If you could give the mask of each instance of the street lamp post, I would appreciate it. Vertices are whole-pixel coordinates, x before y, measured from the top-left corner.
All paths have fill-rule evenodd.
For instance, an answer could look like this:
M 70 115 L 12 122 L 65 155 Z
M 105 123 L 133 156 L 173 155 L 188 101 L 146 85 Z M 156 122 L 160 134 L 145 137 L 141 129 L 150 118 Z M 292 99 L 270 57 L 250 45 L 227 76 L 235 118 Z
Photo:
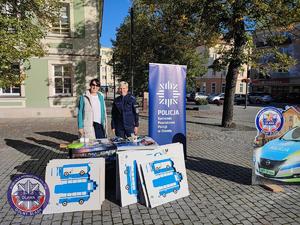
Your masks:
M 247 70 L 247 74 L 246 74 L 247 76 L 245 80 L 246 86 L 246 90 L 245 101 L 245 105 L 244 109 L 248 108 L 247 107 L 248 95 L 247 97 L 248 93 L 248 84 L 250 80 L 250 72 L 249 61 L 250 49 L 248 49 L 247 54 L 248 54 L 247 57 L 247 68 L 246 66 Z
M 134 79 L 133 70 L 134 72 L 133 67 L 133 36 L 134 30 L 133 26 L 134 22 L 134 10 L 133 12 L 134 3 L 132 3 L 132 5 L 130 9 L 130 20 L 131 18 L 130 23 L 130 64 L 131 80 L 131 88 L 132 96 L 134 93 Z
M 114 94 L 113 92 L 114 96 L 113 94 L 115 100 L 116 91 L 116 87 L 115 76 L 115 62 L 114 53 L 112 57 L 113 57 L 113 86 Z
M 105 67 L 105 84 L 106 82 L 105 86 L 105 90 L 106 100 L 107 98 L 108 91 L 108 87 L 107 84 L 108 86 L 107 81 L 107 64 Z

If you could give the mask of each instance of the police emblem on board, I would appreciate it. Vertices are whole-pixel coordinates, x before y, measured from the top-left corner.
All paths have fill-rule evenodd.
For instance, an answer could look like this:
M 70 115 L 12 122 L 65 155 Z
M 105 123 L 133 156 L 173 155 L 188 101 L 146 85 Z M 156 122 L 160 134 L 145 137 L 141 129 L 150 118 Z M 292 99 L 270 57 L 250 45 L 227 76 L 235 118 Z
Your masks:
M 38 177 L 33 175 L 26 174 L 20 176 L 13 180 L 9 186 L 7 193 L 7 198 L 13 210 L 17 213 L 24 216 L 33 216 L 42 213 L 43 210 L 47 205 L 49 201 L 49 190 L 47 184 L 43 180 Z
M 284 119 L 281 111 L 278 109 L 274 107 L 265 107 L 258 112 L 255 119 L 256 123 L 255 124 L 258 131 L 266 135 L 273 135 L 280 131 L 282 128 L 284 123 Z
M 169 80 L 168 82 L 159 84 L 159 89 L 157 93 L 158 97 L 158 101 L 160 105 L 167 105 L 168 107 L 172 105 L 177 105 L 180 94 L 179 90 L 178 89 L 178 84 L 171 83 Z

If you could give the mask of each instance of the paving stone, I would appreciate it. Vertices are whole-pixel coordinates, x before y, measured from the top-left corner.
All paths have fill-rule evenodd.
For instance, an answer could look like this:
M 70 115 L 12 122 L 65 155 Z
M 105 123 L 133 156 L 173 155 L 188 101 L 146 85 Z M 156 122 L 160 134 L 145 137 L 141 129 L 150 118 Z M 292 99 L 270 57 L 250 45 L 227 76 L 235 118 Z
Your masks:
M 150 224 L 154 224 L 152 220 L 150 219 L 147 219 L 143 220 L 143 223 L 147 225 L 148 224 L 149 225 Z
M 64 221 L 63 220 L 62 225 L 71 225 L 72 223 L 71 219 L 70 221 Z
M 130 219 L 126 219 L 122 221 L 124 222 L 122 223 L 127 224 L 132 224 L 132 220 Z
M 6 127 L 0 130 L 0 154 L 5 156 L 0 159 L 0 225 L 4 224 L 10 221 L 23 224 L 40 224 L 44 223 L 59 224 L 67 223 L 80 224 L 144 224 L 148 223 L 159 224 L 270 224 L 299 224 L 300 192 L 297 188 L 290 186 L 284 186 L 285 193 L 271 193 L 255 185 L 251 186 L 251 173 L 252 143 L 256 133 L 253 121 L 257 111 L 248 106 L 246 110 L 235 106 L 235 121 L 237 125 L 237 129 L 225 129 L 215 125 L 220 123 L 221 114 L 220 107 L 211 106 L 210 110 L 201 112 L 187 111 L 187 143 L 188 157 L 186 161 L 187 172 L 190 192 L 190 196 L 151 209 L 139 204 L 133 204 L 123 208 L 109 200 L 105 200 L 101 210 L 48 215 L 38 215 L 30 219 L 19 220 L 15 213 L 8 204 L 6 197 L 6 191 L 10 182 L 12 174 L 33 173 L 44 175 L 47 162 L 53 158 L 67 158 L 66 154 L 57 150 L 52 146 L 62 142 L 66 136 L 77 137 L 76 118 L 52 118 L 18 119 L 14 120 L 0 119 L 0 127 Z M 147 135 L 147 119 L 141 119 L 140 131 Z M 40 143 L 53 143 L 51 146 Z M 39 143 L 33 140 L 44 140 Z

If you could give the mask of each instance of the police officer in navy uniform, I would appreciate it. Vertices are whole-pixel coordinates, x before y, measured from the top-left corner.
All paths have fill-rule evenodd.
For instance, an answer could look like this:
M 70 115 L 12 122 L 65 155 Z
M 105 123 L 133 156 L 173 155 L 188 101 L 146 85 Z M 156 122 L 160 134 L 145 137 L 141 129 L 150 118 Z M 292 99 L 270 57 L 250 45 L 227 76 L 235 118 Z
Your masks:
M 112 108 L 112 113 L 111 127 L 116 136 L 124 138 L 129 137 L 133 134 L 137 136 L 139 123 L 138 106 L 136 100 L 131 94 L 128 94 L 128 83 L 123 81 L 121 81 L 119 85 L 119 90 L 120 96 L 119 96 L 114 100 Z

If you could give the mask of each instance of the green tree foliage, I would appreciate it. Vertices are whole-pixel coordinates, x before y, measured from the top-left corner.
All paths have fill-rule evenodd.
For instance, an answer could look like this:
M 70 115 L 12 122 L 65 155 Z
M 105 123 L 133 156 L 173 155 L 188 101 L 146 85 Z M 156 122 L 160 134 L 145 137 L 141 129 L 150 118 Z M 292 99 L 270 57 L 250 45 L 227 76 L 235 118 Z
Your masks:
M 284 32 L 293 29 L 295 23 L 299 22 L 300 14 L 300 0 L 220 0 L 184 0 L 174 3 L 174 0 L 144 0 L 144 2 L 154 8 L 154 14 L 164 15 L 165 14 L 169 15 L 170 11 L 165 9 L 171 9 L 174 16 L 184 14 L 185 22 L 190 26 L 184 26 L 185 34 L 190 35 L 192 33 L 198 41 L 198 45 L 205 45 L 209 46 L 217 43 L 223 43 L 229 47 L 221 51 L 221 57 L 215 61 L 213 66 L 217 69 L 227 67 L 226 86 L 222 120 L 222 126 L 229 127 L 232 125 L 234 96 L 236 85 L 238 75 L 242 65 L 248 62 L 253 62 L 253 66 L 260 68 L 262 72 L 268 72 L 271 70 L 281 68 L 285 69 L 296 63 L 291 57 L 283 53 L 276 51 L 276 46 L 285 41 Z M 270 42 L 269 50 L 260 50 L 255 48 L 251 43 L 256 34 L 261 35 Z M 261 64 L 257 63 L 262 54 L 267 54 L 273 59 L 268 63 Z
M 156 11 L 152 5 L 145 4 L 141 1 L 137 0 L 134 6 L 133 48 L 133 59 L 134 85 L 135 93 L 148 90 L 148 75 L 149 63 L 162 63 L 187 65 L 188 69 L 188 84 L 190 88 L 194 88 L 195 82 L 194 78 L 205 74 L 206 70 L 204 66 L 206 62 L 206 57 L 199 54 L 195 48 L 195 39 L 189 31 L 190 24 L 187 23 L 187 20 L 181 12 L 173 13 L 174 6 L 182 1 L 172 1 L 172 3 L 164 5 L 163 13 Z M 114 70 L 119 79 L 131 81 L 130 64 L 130 17 L 128 17 L 120 27 L 117 32 L 116 39 L 113 43 L 115 64 Z
M 45 53 L 41 40 L 45 35 L 47 30 L 57 17 L 59 12 L 59 7 L 60 5 L 58 0 L 0 0 L 0 28 L 1 26 L 0 35 L 0 86 L 3 87 L 20 84 L 25 78 L 25 71 L 30 66 L 28 62 L 28 58 L 35 56 L 39 57 L 44 55 Z

